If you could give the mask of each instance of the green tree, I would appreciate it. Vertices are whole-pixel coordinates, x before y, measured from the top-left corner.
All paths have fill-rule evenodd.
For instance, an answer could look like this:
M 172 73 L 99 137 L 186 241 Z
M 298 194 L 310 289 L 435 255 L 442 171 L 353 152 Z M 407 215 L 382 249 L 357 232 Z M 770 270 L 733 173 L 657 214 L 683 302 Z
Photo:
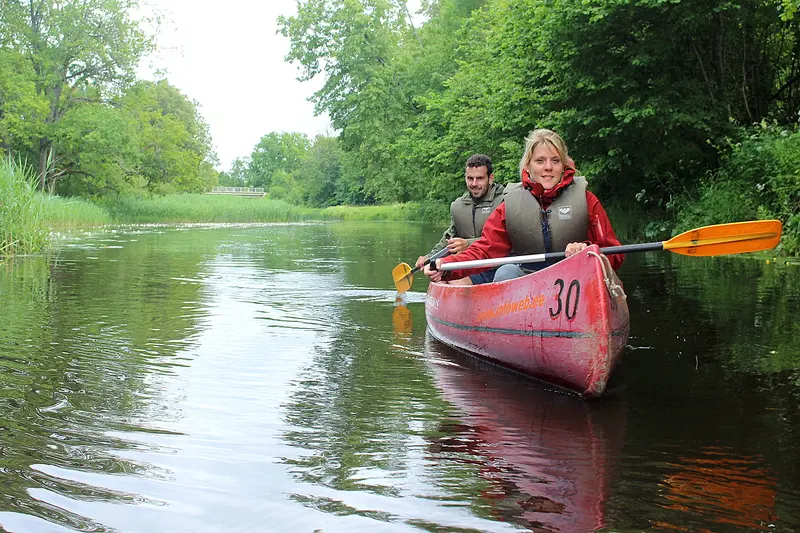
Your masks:
M 564 1 L 562 10 L 542 10 L 537 40 L 543 55 L 549 89 L 543 93 L 543 104 L 550 120 L 578 149 L 579 162 L 583 161 L 606 189 L 630 198 L 635 190 L 644 186 L 655 201 L 663 202 L 718 164 L 715 144 L 732 133 L 735 124 L 749 124 L 771 116 L 784 123 L 795 121 L 800 105 L 800 61 L 797 26 L 781 21 L 774 3 L 761 0 L 737 1 L 719 0 L 701 4 L 684 0 L 603 1 L 582 3 Z
M 198 110 L 198 105 L 165 80 L 154 82 L 140 81 L 129 89 L 121 100 L 121 106 L 130 117 L 137 130 L 139 157 L 137 172 L 144 188 L 151 192 L 158 194 L 173 192 L 201 192 L 209 188 L 217 180 L 208 176 L 207 165 L 215 160 L 208 128 Z
M 248 170 L 250 165 L 250 161 L 249 157 L 238 157 L 233 160 L 229 174 L 231 182 L 231 186 L 245 186 L 249 183 L 248 174 Z
M 48 184 L 51 189 L 65 195 L 97 196 L 127 192 L 141 184 L 131 181 L 129 172 L 137 170 L 140 159 L 136 127 L 129 115 L 117 107 L 101 103 L 87 103 L 68 110 L 51 132 L 51 137 L 60 147 L 61 155 L 52 162 L 54 169 L 50 172 Z
M 304 133 L 272 132 L 262 137 L 258 144 L 254 148 L 250 158 L 247 174 L 249 185 L 255 187 L 264 187 L 269 194 L 273 183 L 274 176 L 280 172 L 284 175 L 291 175 L 300 170 L 303 159 L 310 146 L 310 142 Z
M 299 185 L 302 189 L 302 199 L 304 203 L 316 207 L 325 207 L 344 203 L 348 203 L 345 195 L 339 190 L 342 171 L 341 152 L 340 141 L 335 137 L 318 136 L 314 139 L 313 144 L 306 154 L 302 165 L 303 169 L 298 178 Z
M 406 3 L 402 0 L 372 0 L 361 2 L 342 0 L 314 0 L 298 5 L 298 16 L 281 19 L 281 31 L 291 40 L 291 50 L 287 58 L 301 66 L 301 81 L 323 75 L 326 84 L 313 98 L 318 111 L 326 111 L 339 131 L 345 163 L 339 187 L 339 197 L 363 202 L 380 201 L 387 202 L 417 200 L 427 197 L 429 190 L 427 180 L 431 166 L 431 145 L 442 136 L 441 115 L 431 114 L 425 103 L 427 97 L 442 91 L 447 80 L 456 69 L 459 30 L 472 12 L 484 4 L 483 0 L 446 0 L 425 6 L 429 21 L 417 30 L 412 24 Z
M 218 182 L 212 164 L 214 155 L 211 149 L 208 128 L 197 111 L 197 104 L 191 101 L 176 88 L 162 80 L 157 82 L 141 81 L 131 86 L 120 99 L 112 104 L 88 103 L 70 109 L 53 130 L 52 138 L 61 148 L 62 155 L 55 161 L 57 170 L 51 173 L 49 182 L 59 193 L 71 195 L 100 196 L 111 194 L 144 193 L 162 194 L 173 192 L 202 192 Z
M 787 21 L 793 19 L 798 10 L 800 10 L 800 0 L 781 0 L 781 18 Z
M 408 71 L 394 59 L 396 55 L 409 41 L 417 42 L 408 20 L 408 12 L 404 0 L 310 0 L 298 5 L 298 16 L 279 19 L 280 31 L 290 39 L 291 47 L 286 60 L 297 62 L 301 68 L 300 80 L 308 80 L 320 75 L 326 79 L 323 86 L 312 98 L 318 112 L 327 112 L 334 128 L 341 131 L 341 141 L 349 156 L 349 170 L 355 179 L 350 181 L 353 186 L 363 179 L 364 193 L 360 196 L 373 196 L 384 201 L 407 200 L 413 184 L 404 179 L 394 144 L 401 131 L 412 125 L 408 118 L 418 112 L 408 84 Z
M 441 198 L 453 182 L 450 177 L 464 151 L 482 150 L 494 156 L 501 181 L 517 180 L 516 169 L 524 133 L 537 127 L 552 127 L 564 135 L 579 166 L 604 196 L 632 202 L 636 194 L 663 209 L 671 197 L 694 185 L 697 177 L 718 164 L 716 147 L 725 137 L 737 134 L 736 126 L 771 117 L 784 124 L 795 121 L 800 105 L 800 69 L 797 26 L 781 21 L 774 1 L 733 2 L 721 0 L 700 5 L 682 0 L 609 0 L 542 2 L 527 0 L 512 2 L 496 0 L 471 14 L 471 19 L 460 35 L 459 69 L 445 82 L 445 90 L 424 96 L 425 118 L 407 140 L 421 164 L 429 164 L 434 180 L 434 193 Z
M 0 154 L 13 150 L 21 153 L 25 152 L 36 138 L 40 135 L 48 109 L 47 101 L 36 92 L 34 72 L 29 62 L 15 50 L 5 49 L 0 46 Z
M 0 18 L 6 46 L 12 47 L 30 62 L 37 96 L 47 102 L 48 108 L 34 147 L 38 155 L 40 182 L 43 189 L 47 179 L 56 174 L 57 153 L 53 140 L 54 128 L 69 110 L 89 102 L 99 102 L 116 91 L 120 85 L 134 78 L 134 70 L 140 59 L 151 47 L 152 43 L 141 27 L 141 21 L 130 16 L 138 3 L 133 0 L 86 0 L 79 2 L 54 2 L 50 0 L 5 0 L 0 5 Z

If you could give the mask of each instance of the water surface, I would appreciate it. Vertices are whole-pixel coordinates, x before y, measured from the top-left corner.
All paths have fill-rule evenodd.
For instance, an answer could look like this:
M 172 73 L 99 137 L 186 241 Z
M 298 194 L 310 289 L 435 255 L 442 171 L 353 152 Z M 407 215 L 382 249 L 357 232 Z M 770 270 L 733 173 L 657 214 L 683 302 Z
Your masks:
M 404 223 L 334 223 L 224 226 L 158 226 L 115 228 L 62 236 L 53 255 L 0 262 L 0 530 L 18 532 L 110 531 L 124 532 L 401 531 L 800 531 L 799 432 L 800 346 L 800 267 L 745 258 L 688 258 L 662 252 L 630 255 L 621 271 L 631 312 L 631 337 L 618 372 L 614 394 L 589 403 L 476 362 L 426 336 L 423 280 L 417 277 L 409 295 L 398 303 L 389 272 L 400 261 L 411 262 L 437 240 L 440 228 Z

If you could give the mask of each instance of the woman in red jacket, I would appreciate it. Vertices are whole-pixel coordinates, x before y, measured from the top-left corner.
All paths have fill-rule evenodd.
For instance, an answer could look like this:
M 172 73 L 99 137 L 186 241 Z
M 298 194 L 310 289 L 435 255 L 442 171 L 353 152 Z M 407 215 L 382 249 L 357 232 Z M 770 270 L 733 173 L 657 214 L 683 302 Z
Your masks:
M 436 266 L 447 263 L 501 257 L 505 257 L 513 250 L 516 255 L 538 254 L 564 250 L 567 257 L 579 252 L 594 243 L 602 247 L 620 245 L 605 211 L 596 196 L 588 190 L 585 178 L 576 176 L 563 139 L 551 130 L 537 129 L 527 137 L 525 151 L 520 163 L 521 182 L 507 187 L 504 201 L 487 219 L 480 238 L 461 253 L 437 260 Z M 518 277 L 545 267 L 547 263 L 501 265 L 495 274 L 494 282 Z M 458 279 L 476 271 L 449 271 L 449 278 L 457 280 L 452 283 L 469 284 L 468 280 Z M 433 281 L 441 281 L 443 273 L 426 266 L 423 272 Z M 617 270 L 625 258 L 622 254 L 608 256 L 612 266 Z

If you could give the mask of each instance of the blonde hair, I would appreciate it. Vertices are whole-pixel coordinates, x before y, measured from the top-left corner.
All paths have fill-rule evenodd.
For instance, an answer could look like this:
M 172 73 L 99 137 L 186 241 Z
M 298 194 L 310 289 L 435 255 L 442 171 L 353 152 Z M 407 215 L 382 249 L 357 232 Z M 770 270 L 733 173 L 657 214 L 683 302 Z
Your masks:
M 526 143 L 524 152 L 520 162 L 519 171 L 521 176 L 533 157 L 533 153 L 538 146 L 543 145 L 550 145 L 556 150 L 565 166 L 568 166 L 569 158 L 566 144 L 560 136 L 552 130 L 546 129 L 537 129 L 530 132 L 525 139 Z

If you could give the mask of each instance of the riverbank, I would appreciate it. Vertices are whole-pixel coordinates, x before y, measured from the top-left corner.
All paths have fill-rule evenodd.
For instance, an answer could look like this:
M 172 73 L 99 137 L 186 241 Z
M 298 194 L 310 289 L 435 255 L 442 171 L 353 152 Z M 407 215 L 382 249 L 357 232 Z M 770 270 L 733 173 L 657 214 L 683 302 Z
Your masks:
M 372 206 L 337 206 L 325 208 L 313 208 L 294 205 L 282 200 L 260 199 L 232 196 L 196 194 L 180 194 L 146 199 L 128 198 L 117 198 L 90 205 L 105 212 L 112 223 L 188 223 L 192 222 L 215 223 L 247 223 L 292 222 L 308 220 L 323 220 L 374 221 L 378 220 L 397 221 L 403 220 L 436 221 L 431 219 L 420 219 L 421 207 L 415 204 L 403 204 Z M 81 212 L 75 210 L 76 222 L 80 222 Z
M 325 208 L 312 208 L 293 205 L 281 200 L 259 199 L 230 196 L 195 194 L 185 194 L 151 198 L 114 198 L 95 202 L 80 198 L 65 198 L 37 193 L 28 178 L 3 181 L 0 203 L 5 207 L 0 213 L 0 227 L 4 228 L 0 242 L 0 255 L 33 253 L 46 245 L 48 233 L 87 227 L 94 227 L 117 224 L 177 223 L 260 223 L 326 220 L 365 221 L 412 221 L 441 225 L 443 230 L 448 224 L 446 209 L 424 204 L 413 203 L 367 206 L 337 206 Z M 641 209 L 622 208 L 611 204 L 607 208 L 617 234 L 623 242 L 636 242 L 666 240 L 683 229 L 679 223 L 662 219 Z M 13 211 L 8 208 L 13 203 L 2 198 L 15 198 Z M 4 175 L 8 175 L 10 169 L 5 169 Z

